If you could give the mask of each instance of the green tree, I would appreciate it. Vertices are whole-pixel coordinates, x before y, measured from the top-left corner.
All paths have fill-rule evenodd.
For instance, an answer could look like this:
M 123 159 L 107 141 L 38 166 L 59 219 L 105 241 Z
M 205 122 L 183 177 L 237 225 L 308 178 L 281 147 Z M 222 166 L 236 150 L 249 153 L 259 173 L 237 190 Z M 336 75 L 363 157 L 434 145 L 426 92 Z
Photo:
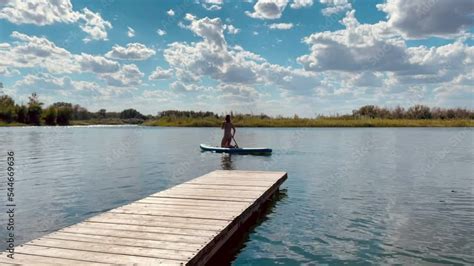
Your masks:
M 15 105 L 14 101 L 11 97 L 6 95 L 2 95 L 1 97 L 0 95 L 0 120 L 3 120 L 7 122 L 11 122 L 16 119 Z
M 15 109 L 16 115 L 17 116 L 16 121 L 20 123 L 27 123 L 27 118 L 28 108 L 24 105 L 16 105 Z
M 407 110 L 407 114 L 408 118 L 415 119 L 431 119 L 432 117 L 432 115 L 429 107 L 422 105 L 416 105 L 412 107 L 411 107 Z
M 60 106 L 62 107 L 57 107 L 57 124 L 60 125 L 69 125 L 71 119 L 73 114 L 73 110 L 72 107 L 68 106 Z
M 56 125 L 57 113 L 57 111 L 55 107 L 53 106 L 51 106 L 47 108 L 42 112 L 42 117 L 46 125 Z
M 123 119 L 133 119 L 131 118 L 144 119 L 145 117 L 145 116 L 141 114 L 141 113 L 134 109 L 125 109 L 127 110 L 123 110 L 120 114 L 120 118 Z
M 106 116 L 106 109 L 100 109 L 98 112 L 99 117 L 101 118 L 105 118 Z
M 43 103 L 40 102 L 37 94 L 36 93 L 32 93 L 32 94 L 29 98 L 28 108 L 27 113 L 27 117 L 28 123 L 36 125 L 40 125 L 40 120 L 42 111 L 42 107 Z

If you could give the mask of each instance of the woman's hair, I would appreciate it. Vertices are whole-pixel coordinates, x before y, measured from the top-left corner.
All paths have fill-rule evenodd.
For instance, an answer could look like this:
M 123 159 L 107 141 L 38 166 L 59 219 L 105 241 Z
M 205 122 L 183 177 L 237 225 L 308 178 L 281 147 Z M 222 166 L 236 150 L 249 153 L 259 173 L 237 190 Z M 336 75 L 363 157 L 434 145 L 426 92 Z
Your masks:
M 231 120 L 231 119 L 230 115 L 226 115 L 225 120 L 226 122 L 230 122 Z

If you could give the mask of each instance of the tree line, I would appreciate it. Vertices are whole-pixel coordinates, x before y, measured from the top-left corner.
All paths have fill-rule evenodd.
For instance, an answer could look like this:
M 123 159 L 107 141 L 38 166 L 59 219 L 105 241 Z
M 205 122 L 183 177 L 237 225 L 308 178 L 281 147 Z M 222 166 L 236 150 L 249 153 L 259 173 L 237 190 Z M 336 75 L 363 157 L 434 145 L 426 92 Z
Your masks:
M 6 95 L 0 96 L 0 120 L 8 123 L 15 122 L 32 125 L 69 125 L 72 120 L 90 120 L 95 119 L 99 120 L 104 119 L 121 119 L 131 123 L 139 123 L 149 118 L 134 109 L 127 109 L 120 112 L 108 112 L 104 109 L 101 109 L 97 112 L 90 112 L 85 108 L 77 104 L 62 102 L 57 102 L 47 107 L 44 107 L 44 103 L 41 102 L 37 94 L 33 93 L 30 97 L 27 104 L 17 104 L 10 96 Z
M 224 114 L 217 114 L 213 112 L 168 110 L 160 112 L 155 116 L 149 115 L 146 116 L 134 109 L 126 109 L 120 112 L 107 112 L 104 108 L 96 112 L 91 112 L 79 105 L 63 102 L 56 102 L 46 108 L 40 100 L 37 94 L 33 93 L 28 99 L 28 104 L 17 104 L 10 96 L 6 95 L 0 96 L 0 120 L 8 123 L 13 122 L 34 125 L 69 125 L 72 120 L 92 120 L 119 119 L 125 123 L 131 123 L 138 124 L 151 119 L 177 119 L 184 118 L 191 119 L 206 118 L 219 119 L 223 118 Z M 380 107 L 373 105 L 367 105 L 352 111 L 352 115 L 318 116 L 316 118 L 341 118 L 364 119 L 376 119 L 374 118 L 386 119 L 474 119 L 474 111 L 469 109 L 461 108 L 432 108 L 422 105 L 415 105 L 406 109 L 402 107 L 388 108 Z M 235 114 L 231 112 L 231 116 L 236 119 L 254 118 L 265 119 L 271 119 L 273 118 L 265 114 Z M 296 114 L 293 118 L 297 119 L 299 118 Z
M 421 105 L 415 105 L 406 109 L 402 107 L 398 106 L 394 108 L 388 108 L 380 107 L 373 105 L 367 105 L 352 111 L 352 117 L 357 118 L 370 118 L 393 119 L 465 119 L 474 119 L 474 110 L 472 110 L 461 108 L 441 108 L 437 107 L 431 108 L 427 106 Z

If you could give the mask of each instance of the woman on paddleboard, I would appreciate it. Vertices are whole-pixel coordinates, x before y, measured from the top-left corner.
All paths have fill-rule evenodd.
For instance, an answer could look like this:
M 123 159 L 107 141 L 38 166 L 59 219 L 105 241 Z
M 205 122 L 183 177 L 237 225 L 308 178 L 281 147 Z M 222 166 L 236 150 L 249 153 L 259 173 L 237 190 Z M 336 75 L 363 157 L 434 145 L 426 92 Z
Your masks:
M 224 135 L 221 142 L 221 147 L 231 148 L 232 147 L 231 144 L 232 138 L 234 137 L 236 130 L 233 124 L 232 124 L 230 115 L 226 115 L 225 120 L 222 124 L 221 129 L 225 130 L 224 131 Z M 233 129 L 233 133 L 232 131 Z

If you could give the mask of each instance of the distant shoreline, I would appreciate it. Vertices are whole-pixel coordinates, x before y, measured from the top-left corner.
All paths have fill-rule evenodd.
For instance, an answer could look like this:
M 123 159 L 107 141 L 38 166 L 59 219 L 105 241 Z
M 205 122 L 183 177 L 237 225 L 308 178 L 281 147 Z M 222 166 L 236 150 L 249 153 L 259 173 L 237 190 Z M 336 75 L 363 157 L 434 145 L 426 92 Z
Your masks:
M 462 127 L 474 127 L 474 120 L 466 119 L 382 119 L 376 118 L 372 119 L 366 118 L 361 119 L 323 118 L 316 119 L 304 118 L 282 118 L 260 119 L 244 119 L 237 120 L 233 121 L 236 127 L 250 127 L 273 128 L 312 128 L 319 127 L 323 128 L 366 127 Z M 72 120 L 69 126 L 95 126 L 106 125 L 110 126 L 117 125 L 133 125 L 157 127 L 220 127 L 221 123 L 220 119 L 196 118 L 165 118 L 161 119 L 146 120 L 142 123 L 130 123 L 126 120 L 114 119 L 108 119 L 102 120 L 98 119 L 90 120 Z M 32 125 L 17 123 L 10 123 L 0 122 L 0 127 L 13 127 L 30 126 Z

